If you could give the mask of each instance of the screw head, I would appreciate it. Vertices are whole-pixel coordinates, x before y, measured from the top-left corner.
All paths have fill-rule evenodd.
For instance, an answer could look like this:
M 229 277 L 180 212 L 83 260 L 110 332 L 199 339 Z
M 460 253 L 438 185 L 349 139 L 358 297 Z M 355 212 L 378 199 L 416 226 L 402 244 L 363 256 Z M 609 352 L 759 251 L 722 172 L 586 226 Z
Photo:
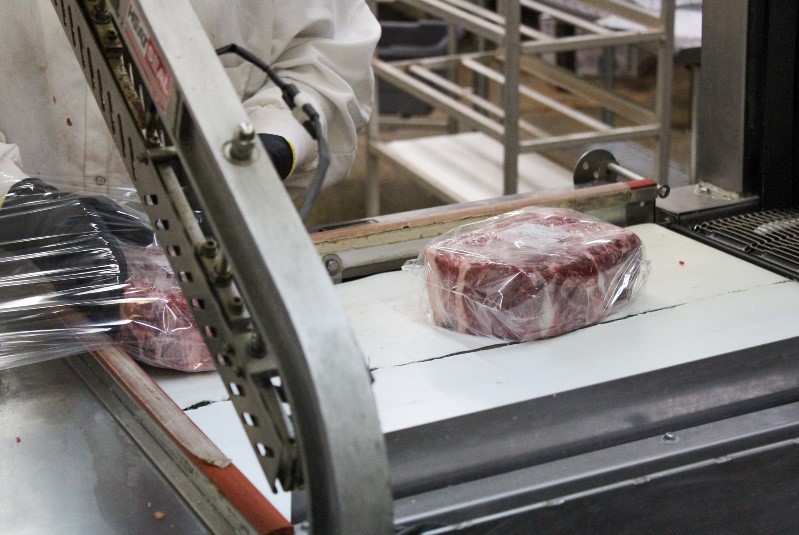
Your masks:
M 338 256 L 334 254 L 330 254 L 323 258 L 323 264 L 330 275 L 334 275 L 340 272 L 342 268 L 342 264 L 341 260 Z
M 334 272 L 338 271 L 339 267 L 339 264 L 337 260 L 332 258 L 327 261 L 326 266 L 329 272 Z
M 679 439 L 678 438 L 675 434 L 671 432 L 668 432 L 663 435 L 662 440 L 665 442 L 675 442 Z

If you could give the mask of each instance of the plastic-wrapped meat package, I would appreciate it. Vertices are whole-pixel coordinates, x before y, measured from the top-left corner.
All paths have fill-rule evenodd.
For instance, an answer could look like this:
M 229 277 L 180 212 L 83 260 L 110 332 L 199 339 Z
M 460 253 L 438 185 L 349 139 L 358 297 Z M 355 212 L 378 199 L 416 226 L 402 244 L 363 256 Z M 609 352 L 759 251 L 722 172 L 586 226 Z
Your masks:
M 128 266 L 128 279 L 120 305 L 121 326 L 118 337 L 124 347 L 133 358 L 150 365 L 185 371 L 204 371 L 213 369 L 213 362 L 200 333 L 196 327 L 189 306 L 161 249 L 156 247 L 141 248 L 123 248 Z
M 429 244 L 415 264 L 423 267 L 430 320 L 437 325 L 460 332 L 514 341 L 524 341 L 556 336 L 597 322 L 633 299 L 642 288 L 647 275 L 647 266 L 641 241 L 633 232 L 571 210 L 535 207 L 512 212 L 477 223 L 465 225 L 446 233 Z
M 25 178 L 12 185 L 0 204 L 0 369 L 83 353 L 111 345 L 120 347 L 142 362 L 157 366 L 189 371 L 212 370 L 212 361 L 165 257 L 154 243 L 154 234 L 142 211 L 139 197 L 132 188 L 87 188 L 84 181 L 75 182 L 64 178 Z

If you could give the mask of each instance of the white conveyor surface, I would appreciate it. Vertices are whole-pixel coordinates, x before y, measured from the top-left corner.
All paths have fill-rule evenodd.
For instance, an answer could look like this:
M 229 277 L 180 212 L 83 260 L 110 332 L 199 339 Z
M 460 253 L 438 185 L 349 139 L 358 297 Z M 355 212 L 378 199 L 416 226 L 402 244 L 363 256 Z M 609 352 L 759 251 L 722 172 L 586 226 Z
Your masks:
M 387 432 L 675 365 L 768 342 L 799 336 L 799 284 L 655 225 L 629 227 L 642 238 L 651 266 L 646 287 L 634 303 L 597 325 L 551 339 L 511 345 L 495 340 L 450 332 L 427 324 L 421 301 L 421 290 L 414 276 L 406 272 L 389 272 L 336 286 L 359 343 L 375 374 L 374 391 L 383 430 Z M 204 401 L 212 403 L 186 412 L 205 432 L 264 493 L 267 486 L 219 378 L 213 373 L 190 375 L 159 371 L 153 374 L 158 383 L 183 409 Z M 288 514 L 282 506 L 279 496 L 276 505 Z

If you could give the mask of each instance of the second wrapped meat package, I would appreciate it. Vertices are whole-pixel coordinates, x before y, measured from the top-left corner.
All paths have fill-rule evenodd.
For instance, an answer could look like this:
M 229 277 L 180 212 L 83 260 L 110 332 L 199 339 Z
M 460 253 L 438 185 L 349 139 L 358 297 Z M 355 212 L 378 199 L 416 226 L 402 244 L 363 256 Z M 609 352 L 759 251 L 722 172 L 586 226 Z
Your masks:
M 556 336 L 597 322 L 631 301 L 643 287 L 647 272 L 643 246 L 638 236 L 631 231 L 568 209 L 534 207 L 512 212 L 477 223 L 461 226 L 435 239 L 415 262 L 415 266 L 423 270 L 430 319 L 437 325 L 460 332 L 514 341 L 524 341 Z

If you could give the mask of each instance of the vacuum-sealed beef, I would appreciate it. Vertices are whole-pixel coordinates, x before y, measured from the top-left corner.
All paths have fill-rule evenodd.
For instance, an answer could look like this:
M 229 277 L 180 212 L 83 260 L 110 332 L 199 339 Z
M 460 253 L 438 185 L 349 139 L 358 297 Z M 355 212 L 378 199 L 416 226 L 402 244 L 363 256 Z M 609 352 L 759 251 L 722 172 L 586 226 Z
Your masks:
M 547 208 L 528 208 L 492 218 L 480 223 L 462 226 L 438 238 L 425 249 L 421 263 L 426 267 L 426 283 L 432 321 L 437 325 L 461 332 L 517 341 L 551 337 L 595 323 L 634 297 L 645 278 L 644 251 L 640 240 L 633 232 L 571 210 Z
M 123 322 L 119 335 L 122 345 L 132 357 L 146 364 L 185 371 L 203 371 L 213 369 L 213 362 L 200 332 L 196 327 L 190 308 L 165 257 L 158 247 L 130 249 L 125 250 L 129 274 L 120 309 L 120 315 Z

